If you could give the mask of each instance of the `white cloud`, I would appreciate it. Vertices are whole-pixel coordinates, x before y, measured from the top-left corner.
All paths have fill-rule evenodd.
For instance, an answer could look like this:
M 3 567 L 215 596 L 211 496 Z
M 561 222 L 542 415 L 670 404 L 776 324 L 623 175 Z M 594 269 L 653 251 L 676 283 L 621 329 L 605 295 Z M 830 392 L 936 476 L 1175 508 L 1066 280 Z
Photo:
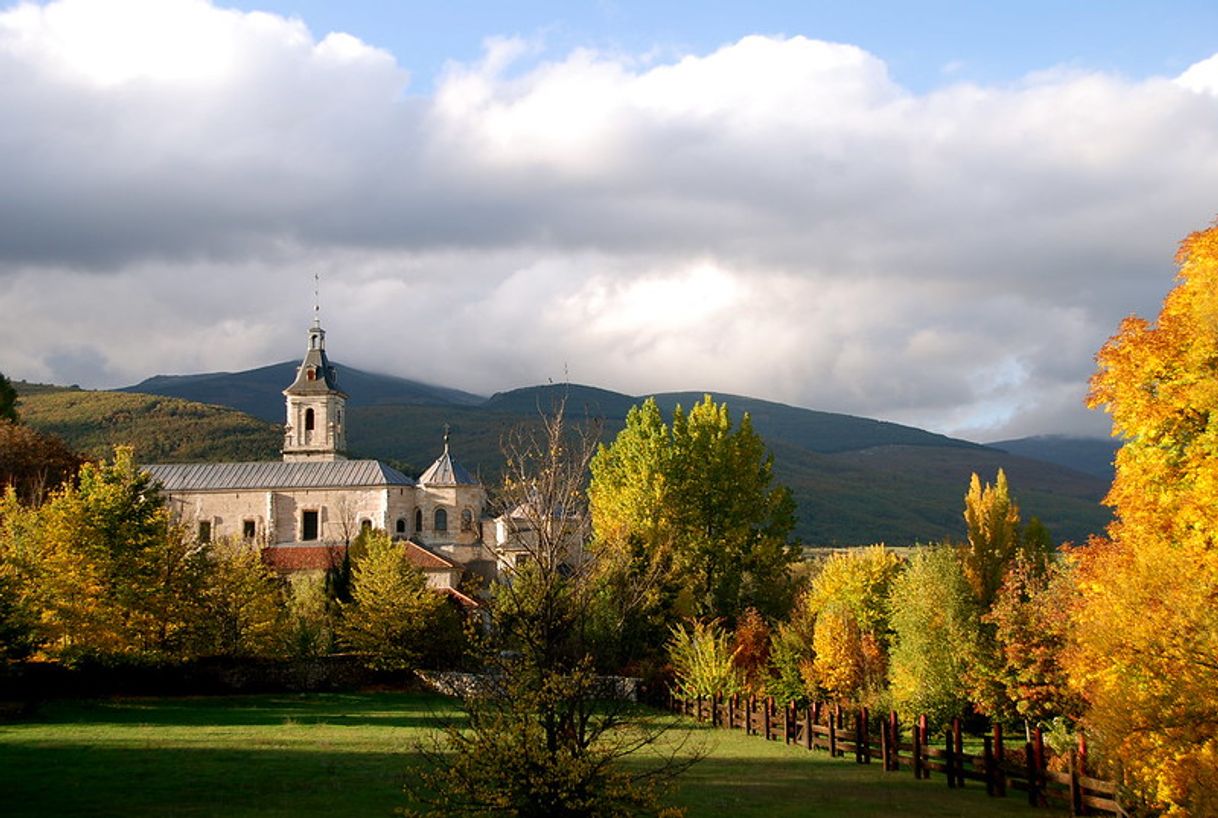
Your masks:
M 882 59 L 851 45 L 759 36 L 667 62 L 577 49 L 561 59 L 519 68 L 534 43 L 492 38 L 477 64 L 452 64 L 431 97 L 405 97 L 408 73 L 392 56 L 342 32 L 316 36 L 301 21 L 226 10 L 197 0 L 67 1 L 0 11 L 0 172 L 0 372 L 97 385 L 132 382 L 152 373 L 244 368 L 297 355 L 311 306 L 312 274 L 321 271 L 330 344 L 338 360 L 485 393 L 562 375 L 630 392 L 707 388 L 892 419 L 977 436 L 1103 428 L 1080 408 L 1093 353 L 1128 311 L 1152 314 L 1169 285 L 1174 243 L 1212 217 L 1218 173 L 1218 56 L 1175 78 L 1132 81 L 1098 72 L 1049 70 L 1009 86 L 953 85 L 919 96 L 892 83 Z

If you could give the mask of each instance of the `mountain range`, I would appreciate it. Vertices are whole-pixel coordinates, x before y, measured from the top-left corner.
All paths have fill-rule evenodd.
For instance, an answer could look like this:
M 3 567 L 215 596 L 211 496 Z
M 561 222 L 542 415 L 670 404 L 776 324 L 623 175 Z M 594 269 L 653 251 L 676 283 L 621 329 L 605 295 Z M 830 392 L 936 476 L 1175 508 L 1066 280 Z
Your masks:
M 1025 518 L 1039 517 L 1058 540 L 1080 541 L 1102 530 L 1110 515 L 1100 503 L 1111 479 L 1112 442 L 1077 438 L 1027 438 L 983 445 L 895 423 L 807 409 L 749 397 L 710 392 L 716 401 L 726 402 L 735 420 L 746 411 L 773 454 L 776 479 L 790 487 L 798 506 L 797 536 L 808 545 L 908 544 L 963 536 L 962 501 L 972 471 L 989 480 L 1003 467 Z M 280 441 L 284 406 L 282 390 L 295 377 L 296 362 L 285 362 L 242 372 L 154 377 L 114 392 L 35 388 L 18 382 L 24 420 L 95 453 L 114 443 L 133 442 L 142 462 L 274 458 Z M 623 426 L 627 412 L 644 398 L 575 384 L 526 387 L 483 397 L 459 390 L 340 366 L 340 386 L 348 395 L 348 442 L 352 456 L 382 458 L 416 475 L 439 454 L 445 427 L 450 428 L 453 455 L 492 486 L 502 464 L 499 443 L 505 430 L 536 417 L 565 393 L 570 416 L 600 418 L 607 440 Z M 702 398 L 703 392 L 674 392 L 654 395 L 667 416 L 677 404 L 688 407 Z

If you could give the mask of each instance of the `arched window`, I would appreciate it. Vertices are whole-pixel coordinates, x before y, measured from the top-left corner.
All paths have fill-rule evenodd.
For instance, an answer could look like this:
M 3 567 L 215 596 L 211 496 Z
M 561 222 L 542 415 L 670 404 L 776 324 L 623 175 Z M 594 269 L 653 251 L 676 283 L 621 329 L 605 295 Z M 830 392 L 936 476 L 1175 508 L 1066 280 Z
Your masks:
M 446 510 L 442 508 L 438 508 L 435 512 L 434 517 L 434 529 L 437 531 L 447 531 L 447 514 Z
M 313 431 L 315 428 L 315 417 L 313 408 L 307 408 L 305 414 L 305 431 Z
M 362 519 L 360 525 L 361 533 L 366 533 L 372 531 L 372 522 L 367 519 Z
M 421 532 L 423 529 L 423 513 L 421 509 L 416 509 L 415 516 L 415 521 L 414 530 L 417 532 Z
M 461 514 L 461 531 L 470 531 L 472 528 L 473 518 L 471 510 L 467 509 L 464 509 Z
M 396 522 L 396 533 L 401 534 L 405 534 L 407 531 L 407 524 L 405 518 L 399 518 Z

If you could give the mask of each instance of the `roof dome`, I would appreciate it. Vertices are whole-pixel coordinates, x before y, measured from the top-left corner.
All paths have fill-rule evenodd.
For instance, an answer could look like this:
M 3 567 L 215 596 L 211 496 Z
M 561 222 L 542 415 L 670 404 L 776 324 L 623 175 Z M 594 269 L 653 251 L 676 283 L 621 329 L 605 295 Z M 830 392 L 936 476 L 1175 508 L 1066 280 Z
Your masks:
M 443 453 L 420 477 L 418 481 L 419 485 L 445 486 L 468 485 L 478 485 L 479 481 L 467 470 L 458 463 L 453 460 L 449 452 L 446 434 Z

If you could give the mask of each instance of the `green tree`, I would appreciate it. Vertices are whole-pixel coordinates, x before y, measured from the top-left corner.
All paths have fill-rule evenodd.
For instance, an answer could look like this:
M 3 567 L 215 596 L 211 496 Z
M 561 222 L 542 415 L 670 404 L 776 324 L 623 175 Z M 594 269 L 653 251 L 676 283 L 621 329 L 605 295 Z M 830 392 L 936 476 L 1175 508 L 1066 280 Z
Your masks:
M 449 726 L 440 745 L 426 754 L 431 762 L 421 775 L 421 786 L 408 788 L 430 815 L 585 816 L 655 815 L 661 812 L 662 793 L 656 788 L 682 768 L 678 763 L 662 760 L 649 764 L 641 750 L 653 746 L 665 727 L 614 695 L 610 686 L 595 673 L 595 656 L 607 631 L 592 627 L 592 613 L 601 592 L 598 552 L 586 550 L 586 473 L 596 431 L 573 432 L 565 428 L 561 403 L 537 425 L 513 430 L 502 443 L 508 467 L 495 501 L 508 523 L 507 553 L 522 556 L 505 580 L 493 586 L 489 631 L 479 645 L 478 658 L 486 671 L 482 688 L 463 698 L 467 720 Z
M 674 691 L 679 698 L 692 699 L 699 696 L 707 698 L 717 694 L 728 696 L 746 691 L 745 675 L 736 662 L 736 651 L 732 645 L 730 635 L 714 622 L 707 623 L 694 621 L 690 626 L 678 625 L 673 627 L 668 645 L 668 651 L 676 679 Z
M 686 414 L 680 406 L 675 409 L 671 426 L 666 425 L 653 399 L 630 411 L 625 427 L 611 445 L 601 447 L 592 463 L 592 482 L 589 492 L 593 529 L 599 546 L 628 556 L 638 576 L 657 576 L 663 589 L 661 602 L 681 613 L 733 622 L 740 613 L 751 606 L 772 619 L 787 614 L 794 589 L 787 570 L 799 553 L 787 540 L 794 525 L 794 503 L 787 488 L 772 486 L 772 461 L 746 413 L 735 429 L 725 404 L 715 404 L 709 395 Z
M 342 641 L 351 648 L 367 655 L 373 667 L 389 670 L 416 669 L 428 649 L 427 636 L 434 621 L 443 614 L 446 604 L 442 595 L 428 588 L 423 571 L 410 563 L 402 546 L 392 541 L 386 532 L 378 530 L 366 536 L 366 553 L 354 560 L 352 568 L 352 602 L 343 606 L 339 634 Z
M 199 605 L 204 615 L 203 640 L 198 649 L 200 653 L 228 656 L 269 656 L 278 654 L 282 646 L 286 603 L 284 583 L 262 559 L 259 548 L 247 542 L 223 539 L 209 544 L 205 547 L 206 571 Z
M 16 405 L 18 396 L 16 391 L 7 377 L 2 373 L 0 373 L 0 420 L 6 420 L 15 423 L 18 421 L 18 415 L 16 409 Z
M 979 632 L 979 610 L 955 549 L 947 546 L 919 548 L 914 552 L 905 571 L 894 580 L 890 597 L 893 638 L 889 669 L 890 692 L 896 709 L 907 719 L 926 713 L 934 725 L 942 725 L 965 711 L 970 702 L 966 671 L 974 660 Z

